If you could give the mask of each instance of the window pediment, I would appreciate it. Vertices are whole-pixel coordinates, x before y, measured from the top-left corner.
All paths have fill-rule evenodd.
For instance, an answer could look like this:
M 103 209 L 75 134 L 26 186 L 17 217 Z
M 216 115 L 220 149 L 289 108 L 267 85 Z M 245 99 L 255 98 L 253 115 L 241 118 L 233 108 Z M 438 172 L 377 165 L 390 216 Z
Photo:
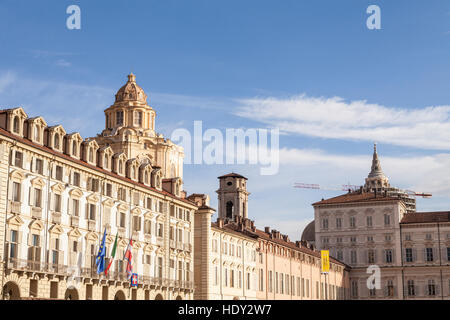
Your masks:
M 103 203 L 104 206 L 112 208 L 114 205 L 114 201 L 110 199 L 106 199 L 108 200 L 104 200 Z
M 88 232 L 85 237 L 86 240 L 89 241 L 97 241 L 99 239 L 97 234 L 94 232 Z
M 38 177 L 36 178 L 31 181 L 31 185 L 36 188 L 42 189 L 45 185 L 45 184 L 44 180 Z
M 93 193 L 86 198 L 88 202 L 94 204 L 98 203 L 100 199 L 98 195 L 95 193 Z
M 62 184 L 58 183 L 54 184 L 51 188 L 51 190 L 55 193 L 62 194 L 65 189 L 65 188 Z
M 58 224 L 53 225 L 49 230 L 49 233 L 54 234 L 61 235 L 64 231 L 62 227 Z
M 142 211 L 138 208 L 134 208 L 131 212 L 133 215 L 141 215 Z
M 74 238 L 78 239 L 78 237 L 79 239 L 82 235 L 78 228 L 74 228 L 68 232 L 68 236 Z
M 43 231 L 44 226 L 42 222 L 39 220 L 33 220 L 29 225 L 29 229 L 32 230 L 39 231 L 39 233 L 42 229 Z
M 15 170 L 11 172 L 10 175 L 11 180 L 15 181 L 16 182 L 22 182 L 26 178 L 25 174 L 17 170 Z
M 72 198 L 78 199 L 82 197 L 83 196 L 83 192 L 79 189 L 75 188 L 76 189 L 71 190 L 69 193 Z
M 15 216 L 8 219 L 8 224 L 11 225 L 19 227 L 24 223 L 23 219 L 19 216 Z

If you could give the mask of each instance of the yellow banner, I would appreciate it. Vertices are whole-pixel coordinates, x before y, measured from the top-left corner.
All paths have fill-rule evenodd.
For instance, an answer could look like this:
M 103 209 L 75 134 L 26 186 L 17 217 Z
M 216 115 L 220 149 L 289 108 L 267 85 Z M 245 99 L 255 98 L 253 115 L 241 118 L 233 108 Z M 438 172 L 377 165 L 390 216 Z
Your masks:
M 322 250 L 321 253 L 321 257 L 322 273 L 328 273 L 330 268 L 329 254 L 329 250 Z

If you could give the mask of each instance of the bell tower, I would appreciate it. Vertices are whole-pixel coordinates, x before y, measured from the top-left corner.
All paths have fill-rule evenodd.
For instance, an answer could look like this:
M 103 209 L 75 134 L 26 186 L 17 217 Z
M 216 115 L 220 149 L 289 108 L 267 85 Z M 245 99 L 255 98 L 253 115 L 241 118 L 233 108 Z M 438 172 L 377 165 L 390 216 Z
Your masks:
M 241 175 L 235 173 L 231 173 L 226 175 L 219 177 L 219 189 L 216 191 L 218 195 L 218 217 L 227 220 L 233 220 L 237 216 L 247 219 L 248 217 L 248 197 L 250 194 L 245 187 L 248 179 Z

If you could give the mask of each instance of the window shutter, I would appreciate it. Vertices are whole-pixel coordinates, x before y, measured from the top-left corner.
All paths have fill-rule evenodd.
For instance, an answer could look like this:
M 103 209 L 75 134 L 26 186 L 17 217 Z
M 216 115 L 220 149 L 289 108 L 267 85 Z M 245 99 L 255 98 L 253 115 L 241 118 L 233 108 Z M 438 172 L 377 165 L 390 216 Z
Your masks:
M 89 203 L 86 203 L 85 208 L 85 219 L 88 220 L 89 218 Z
M 29 247 L 28 249 L 28 253 L 27 258 L 28 260 L 32 261 L 36 260 L 34 258 L 34 250 L 33 250 L 34 248 L 33 247 Z
M 64 261 L 64 251 L 62 250 L 61 249 L 58 253 L 58 263 L 59 265 L 63 265 L 65 264 Z

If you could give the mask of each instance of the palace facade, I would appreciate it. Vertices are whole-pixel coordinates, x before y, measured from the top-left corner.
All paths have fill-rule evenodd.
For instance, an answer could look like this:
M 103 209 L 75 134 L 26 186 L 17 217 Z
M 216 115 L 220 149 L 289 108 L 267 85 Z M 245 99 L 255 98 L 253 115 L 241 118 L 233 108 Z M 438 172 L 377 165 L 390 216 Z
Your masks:
M 376 148 L 375 146 L 371 170 L 364 186 L 360 190 L 329 199 L 325 199 L 313 204 L 315 220 L 306 228 L 302 237 L 305 241 L 314 241 L 317 248 L 329 250 L 332 256 L 350 266 L 350 299 L 450 299 L 450 212 L 415 212 L 415 202 L 403 191 L 390 187 L 388 179 L 382 171 Z M 375 288 L 366 284 L 371 273 L 367 273 L 369 266 L 378 266 L 380 271 L 380 288 Z
M 22 108 L 0 110 L 0 279 L 3 299 L 133 300 L 230 299 L 240 300 L 273 299 L 311 300 L 316 299 L 347 299 L 349 292 L 349 266 L 332 258 L 330 272 L 326 275 L 321 273 L 321 255 L 305 242 L 291 242 L 287 236 L 269 228 L 258 230 L 248 216 L 247 178 L 234 173 L 219 177 L 218 202 L 218 220 L 211 222 L 215 210 L 209 206 L 209 196 L 202 194 L 187 195 L 183 188 L 183 149 L 155 131 L 156 112 L 148 103 L 148 98 L 131 73 L 127 82 L 116 94 L 114 104 L 105 110 L 105 129 L 95 137 L 83 139 L 79 133 L 68 133 L 62 125 L 49 126 L 42 117 L 29 117 Z M 106 264 L 112 266 L 108 273 L 97 274 L 96 258 L 105 230 Z M 127 275 L 124 253 L 131 242 L 133 273 L 138 274 L 138 284 L 133 288 Z M 112 251 L 117 236 L 118 241 L 114 259 Z
M 236 300 L 252 299 L 265 300 L 336 300 L 347 299 L 349 292 L 349 267 L 335 259 L 330 259 L 330 271 L 327 275 L 321 272 L 321 254 L 302 241 L 290 242 L 289 237 L 267 227 L 264 231 L 256 228 L 253 221 L 247 218 L 248 204 L 247 177 L 232 173 L 219 177 L 218 201 L 219 205 L 218 220 L 211 224 L 211 217 L 214 211 L 209 205 L 209 199 L 201 195 L 194 196 L 194 200 L 199 207 L 199 211 L 195 213 L 194 263 L 195 267 L 194 275 L 196 287 L 194 294 L 195 299 Z
M 83 299 L 192 299 L 194 290 L 193 281 L 193 219 L 197 206 L 186 198 L 182 188 L 182 149 L 155 132 L 155 112 L 147 103 L 147 97 L 131 73 L 126 84 L 117 93 L 115 103 L 105 111 L 106 128 L 98 137 L 84 139 L 77 133 L 67 133 L 61 125 L 49 127 L 43 117 L 29 118 L 21 107 L 0 111 L 0 255 L 2 263 L 0 273 L 4 298 Z M 109 257 L 117 233 L 118 245 L 115 260 L 108 275 L 97 275 L 95 259 L 104 230 L 106 230 L 106 256 Z M 133 272 L 140 275 L 138 288 L 130 288 L 122 256 L 131 238 L 133 242 L 132 251 Z

